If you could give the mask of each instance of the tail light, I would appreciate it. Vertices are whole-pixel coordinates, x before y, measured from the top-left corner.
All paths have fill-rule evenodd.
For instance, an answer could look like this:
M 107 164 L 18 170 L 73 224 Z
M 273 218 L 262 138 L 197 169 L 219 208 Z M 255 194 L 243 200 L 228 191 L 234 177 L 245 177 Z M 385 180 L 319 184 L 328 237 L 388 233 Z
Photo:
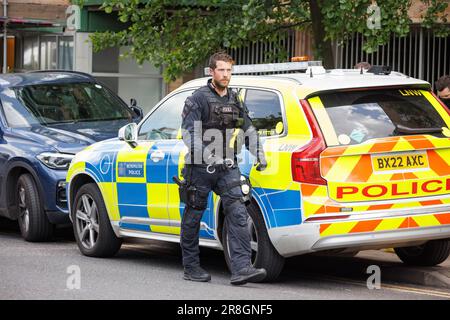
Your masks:
M 305 100 L 301 100 L 300 102 L 312 131 L 312 140 L 306 145 L 292 154 L 291 164 L 293 180 L 298 182 L 323 185 L 328 183 L 321 177 L 320 170 L 320 154 L 326 147 L 324 139 L 317 122 L 310 107 L 308 102 Z

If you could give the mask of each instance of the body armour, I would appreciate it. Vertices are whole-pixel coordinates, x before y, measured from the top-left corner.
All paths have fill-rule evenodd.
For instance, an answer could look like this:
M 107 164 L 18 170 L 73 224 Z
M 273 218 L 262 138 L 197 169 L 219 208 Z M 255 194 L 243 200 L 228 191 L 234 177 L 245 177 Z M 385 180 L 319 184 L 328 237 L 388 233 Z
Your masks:
M 238 94 L 229 89 L 226 96 L 221 97 L 216 93 L 209 80 L 207 85 L 196 90 L 191 96 L 186 99 L 182 115 L 183 141 L 189 149 L 185 159 L 185 163 L 208 164 L 222 159 L 228 163 L 233 159 L 236 164 L 236 156 L 244 145 L 258 160 L 264 161 L 264 156 L 257 131 L 253 125 L 247 109 L 243 102 L 239 98 Z M 196 127 L 195 123 L 201 121 L 201 127 Z M 219 132 L 221 135 L 221 141 L 217 141 Z
M 228 91 L 228 100 L 224 102 L 219 99 L 217 95 L 212 92 L 207 86 L 199 89 L 207 101 L 209 108 L 209 116 L 206 122 L 203 123 L 203 130 L 212 129 L 224 130 L 228 129 L 241 128 L 243 124 L 243 108 L 241 107 L 236 94 L 231 90 Z
M 208 87 L 204 87 L 199 89 L 205 99 L 206 99 L 209 111 L 208 118 L 202 124 L 202 133 L 203 137 L 207 137 L 209 135 L 204 133 L 209 129 L 215 129 L 221 131 L 223 139 L 223 144 L 219 155 L 217 148 L 213 150 L 213 155 L 224 160 L 228 158 L 236 162 L 236 154 L 242 145 L 238 138 L 235 142 L 230 141 L 233 135 L 227 134 L 227 130 L 232 133 L 234 129 L 241 129 L 244 123 L 244 108 L 239 101 L 236 93 L 231 90 L 228 90 L 227 100 L 221 99 Z

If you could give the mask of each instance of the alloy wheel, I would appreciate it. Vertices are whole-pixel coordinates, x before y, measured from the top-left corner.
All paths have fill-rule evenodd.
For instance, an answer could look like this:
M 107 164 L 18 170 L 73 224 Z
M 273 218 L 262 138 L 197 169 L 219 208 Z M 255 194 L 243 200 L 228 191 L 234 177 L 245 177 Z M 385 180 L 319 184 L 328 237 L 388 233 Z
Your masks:
M 97 206 L 94 200 L 91 196 L 87 194 L 83 194 L 77 204 L 76 211 L 76 227 L 79 239 L 81 243 L 84 247 L 88 249 L 92 249 L 95 245 L 97 241 L 99 234 L 99 226 L 98 221 L 99 219 Z
M 21 224 L 25 230 L 23 231 L 28 232 L 30 223 L 30 217 L 29 210 L 26 203 L 26 193 L 25 189 L 21 184 L 19 187 L 19 204 L 18 202 L 19 208 L 19 217 Z

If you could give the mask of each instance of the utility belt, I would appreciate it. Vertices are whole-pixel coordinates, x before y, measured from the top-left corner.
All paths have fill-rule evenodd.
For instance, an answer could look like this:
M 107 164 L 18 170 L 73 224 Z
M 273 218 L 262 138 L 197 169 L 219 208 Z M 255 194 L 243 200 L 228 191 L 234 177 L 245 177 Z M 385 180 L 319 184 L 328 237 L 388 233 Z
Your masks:
M 232 169 L 238 167 L 235 160 L 228 158 L 224 158 L 226 159 L 221 159 L 217 160 L 213 163 L 209 164 L 206 163 L 196 164 L 187 165 L 185 166 L 187 170 L 191 170 L 189 166 L 193 167 L 204 168 L 205 169 L 207 173 L 212 174 L 216 172 L 220 172 Z M 190 175 L 185 175 L 188 176 Z
M 234 160 L 229 158 L 225 158 L 227 159 L 221 159 L 217 161 L 214 163 L 206 165 L 206 171 L 210 174 L 212 174 L 216 172 L 220 172 L 231 169 L 236 168 L 237 166 Z
M 192 170 L 191 165 L 186 165 L 185 180 L 180 180 L 177 176 L 173 176 L 173 181 L 178 185 L 179 189 L 179 193 L 180 201 L 193 208 L 197 210 L 205 210 L 207 206 L 207 201 L 209 192 L 206 193 L 190 183 Z M 242 194 L 240 201 L 243 203 L 248 203 L 251 199 L 251 189 L 252 187 L 250 181 L 244 176 L 240 176 L 240 180 L 228 183 L 220 189 L 216 190 L 219 196 L 237 186 L 241 186 L 240 187 Z M 230 169 L 227 165 L 225 170 Z M 204 166 L 202 165 L 195 165 L 198 166 Z

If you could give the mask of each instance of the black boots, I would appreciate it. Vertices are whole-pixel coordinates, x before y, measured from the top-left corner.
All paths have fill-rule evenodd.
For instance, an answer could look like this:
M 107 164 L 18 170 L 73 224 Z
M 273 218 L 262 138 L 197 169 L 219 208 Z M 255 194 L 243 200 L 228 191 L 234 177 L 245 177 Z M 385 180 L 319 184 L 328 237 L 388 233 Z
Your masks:
M 235 274 L 233 274 L 230 281 L 232 285 L 242 285 L 248 282 L 259 282 L 265 279 L 265 278 L 267 274 L 265 269 L 261 268 L 262 269 L 257 269 L 251 266 L 242 269 Z
M 265 268 L 257 269 L 251 266 L 242 269 L 237 273 L 232 275 L 230 281 L 232 285 L 242 285 L 248 282 L 259 282 L 265 279 L 267 274 Z M 186 267 L 184 270 L 184 274 L 183 279 L 200 282 L 207 282 L 211 280 L 211 275 L 199 266 L 194 267 Z
M 197 267 L 188 267 L 184 268 L 184 279 L 187 280 L 195 281 L 200 282 L 207 282 L 211 280 L 211 275 L 199 266 L 195 266 Z

